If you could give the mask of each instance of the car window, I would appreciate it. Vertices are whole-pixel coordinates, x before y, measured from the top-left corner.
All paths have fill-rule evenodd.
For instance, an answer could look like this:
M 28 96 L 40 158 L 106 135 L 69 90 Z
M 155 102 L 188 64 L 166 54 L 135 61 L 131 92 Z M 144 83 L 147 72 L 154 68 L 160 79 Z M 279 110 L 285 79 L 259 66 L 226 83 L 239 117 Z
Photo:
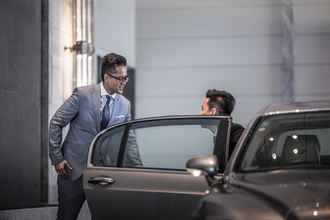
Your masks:
M 224 130 L 228 129 L 227 124 L 223 122 L 228 119 L 204 118 L 191 118 L 179 120 L 177 119 L 156 120 L 134 123 L 128 126 L 128 130 L 124 132 L 124 129 L 120 128 L 104 134 L 95 143 L 93 155 L 92 164 L 98 166 L 107 166 L 136 167 L 141 168 L 164 169 L 184 170 L 186 161 L 193 157 L 203 155 L 209 155 L 213 153 L 216 139 L 218 132 Z M 226 140 L 226 132 L 221 132 L 222 138 Z M 219 126 L 222 122 L 223 126 Z
M 122 138 L 124 134 L 126 127 L 127 126 L 120 126 L 111 130 L 111 132 L 106 132 L 102 135 L 97 138 L 94 144 L 95 146 L 92 155 L 92 159 L 91 161 L 94 166 L 116 166 L 120 149 Z
M 241 170 L 246 171 L 271 170 L 276 169 L 314 168 L 319 169 L 329 168 L 330 162 L 330 112 L 324 112 L 322 113 L 313 113 L 293 114 L 270 116 L 261 121 L 254 131 L 253 137 L 249 143 L 241 164 Z

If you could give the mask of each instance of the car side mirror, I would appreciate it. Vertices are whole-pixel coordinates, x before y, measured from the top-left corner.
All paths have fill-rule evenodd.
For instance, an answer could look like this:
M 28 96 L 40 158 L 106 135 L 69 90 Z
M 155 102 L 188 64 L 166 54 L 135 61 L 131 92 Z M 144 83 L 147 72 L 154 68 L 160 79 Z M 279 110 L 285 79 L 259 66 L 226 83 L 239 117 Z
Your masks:
M 210 155 L 212 156 L 206 156 L 196 157 L 189 159 L 186 163 L 186 167 L 187 171 L 191 173 L 194 176 L 199 176 L 204 175 L 209 185 L 214 185 L 212 184 L 216 181 L 215 180 L 214 176 L 218 174 L 219 168 L 217 157 L 214 155 Z
M 187 171 L 191 173 L 194 176 L 200 176 L 202 175 L 207 176 L 205 175 L 212 177 L 217 174 L 219 169 L 217 157 L 214 155 L 210 155 L 212 156 L 204 156 L 196 157 L 189 159 L 186 163 L 186 167 Z

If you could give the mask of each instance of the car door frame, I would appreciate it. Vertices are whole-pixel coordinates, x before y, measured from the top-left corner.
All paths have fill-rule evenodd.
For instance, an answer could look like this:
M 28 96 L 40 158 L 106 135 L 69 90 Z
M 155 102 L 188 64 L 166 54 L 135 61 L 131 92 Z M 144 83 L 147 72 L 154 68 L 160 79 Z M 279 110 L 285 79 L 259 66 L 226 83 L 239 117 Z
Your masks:
M 136 120 L 116 125 L 100 133 L 93 141 L 90 148 L 87 168 L 84 172 L 84 188 L 89 206 L 94 218 L 99 219 L 108 218 L 110 214 L 112 218 L 121 219 L 188 219 L 192 219 L 193 211 L 201 197 L 208 193 L 209 187 L 204 177 L 194 177 L 185 170 L 176 170 L 156 168 L 146 168 L 142 167 L 136 168 L 122 167 L 122 160 L 118 160 L 116 167 L 106 167 L 94 166 L 91 161 L 95 143 L 102 134 L 120 126 L 125 126 L 125 130 L 121 143 L 119 156 L 120 158 L 125 150 L 128 133 L 133 123 L 156 122 L 160 120 L 206 119 L 211 120 L 221 120 L 228 121 L 226 139 L 225 155 L 228 147 L 230 132 L 231 118 L 226 116 L 170 116 L 168 117 L 160 117 Z M 107 178 L 108 183 L 98 185 L 91 183 L 91 179 L 96 177 Z M 105 214 L 103 205 L 108 205 L 107 211 L 110 213 Z M 226 156 L 224 156 L 225 163 L 227 160 Z M 214 145 L 219 144 L 216 140 Z

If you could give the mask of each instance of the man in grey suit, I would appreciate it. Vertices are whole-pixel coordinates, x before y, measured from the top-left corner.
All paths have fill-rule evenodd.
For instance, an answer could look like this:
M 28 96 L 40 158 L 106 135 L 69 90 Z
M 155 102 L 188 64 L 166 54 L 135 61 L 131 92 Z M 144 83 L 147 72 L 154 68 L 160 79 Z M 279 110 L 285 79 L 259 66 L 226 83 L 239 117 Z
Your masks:
M 55 113 L 50 122 L 49 131 L 49 153 L 51 161 L 54 166 L 58 176 L 59 209 L 57 215 L 57 220 L 71 220 L 76 219 L 85 200 L 85 195 L 83 190 L 82 171 L 86 167 L 89 147 L 95 135 L 107 127 L 115 124 L 130 120 L 131 116 L 130 109 L 130 102 L 121 94 L 128 80 L 127 71 L 127 60 L 122 56 L 111 52 L 104 57 L 102 65 L 102 81 L 100 84 L 81 87 L 75 89 L 72 94 Z M 142 165 L 137 145 L 132 145 L 132 149 L 129 149 L 129 155 L 127 155 L 132 164 L 138 166 Z M 62 144 L 62 129 L 69 124 L 70 126 L 67 134 Z

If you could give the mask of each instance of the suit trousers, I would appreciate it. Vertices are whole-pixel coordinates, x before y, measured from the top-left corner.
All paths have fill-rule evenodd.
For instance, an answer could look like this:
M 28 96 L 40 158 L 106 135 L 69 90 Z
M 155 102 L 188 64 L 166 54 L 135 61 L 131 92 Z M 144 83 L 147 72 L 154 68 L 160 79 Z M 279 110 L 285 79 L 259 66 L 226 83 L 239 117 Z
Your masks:
M 83 178 L 81 175 L 78 179 L 74 180 L 69 179 L 68 176 L 62 175 L 58 175 L 57 183 L 58 185 L 58 196 L 59 205 L 57 215 L 57 220 L 76 220 L 83 204 L 86 199 L 83 188 Z

